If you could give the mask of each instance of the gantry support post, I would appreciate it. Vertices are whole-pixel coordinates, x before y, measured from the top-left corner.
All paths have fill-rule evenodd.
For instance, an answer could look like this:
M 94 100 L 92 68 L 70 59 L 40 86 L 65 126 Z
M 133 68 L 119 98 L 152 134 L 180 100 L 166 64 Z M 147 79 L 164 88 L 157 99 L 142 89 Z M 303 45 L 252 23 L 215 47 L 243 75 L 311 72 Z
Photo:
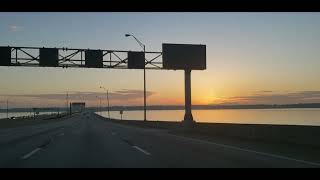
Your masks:
M 185 71 L 185 114 L 183 124 L 188 127 L 192 126 L 196 123 L 195 122 L 193 119 L 192 110 L 191 93 L 191 71 L 192 70 L 188 69 L 183 70 Z

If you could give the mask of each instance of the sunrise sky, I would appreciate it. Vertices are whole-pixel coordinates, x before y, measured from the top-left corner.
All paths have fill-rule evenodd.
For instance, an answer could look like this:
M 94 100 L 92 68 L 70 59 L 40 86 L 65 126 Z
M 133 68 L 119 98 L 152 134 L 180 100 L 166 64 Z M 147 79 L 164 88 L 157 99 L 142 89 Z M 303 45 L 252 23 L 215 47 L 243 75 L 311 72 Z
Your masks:
M 140 46 L 131 38 L 127 38 L 123 35 L 130 32 L 140 39 L 146 46 L 146 51 L 161 51 L 161 43 L 176 43 L 205 44 L 207 48 L 207 71 L 192 71 L 192 100 L 194 104 L 275 104 L 320 102 L 320 13 L 113 13 L 0 13 L 0 46 L 22 46 L 82 48 L 140 50 Z M 92 106 L 97 103 L 96 95 L 105 97 L 105 92 L 98 86 L 103 86 L 110 91 L 111 105 L 143 105 L 143 70 L 79 69 L 0 67 L 0 107 L 7 98 L 11 103 L 11 107 L 34 107 L 65 106 L 66 92 L 69 92 L 71 101 L 85 101 Z M 147 70 L 148 105 L 178 105 L 184 103 L 184 73 L 180 71 L 171 71 Z

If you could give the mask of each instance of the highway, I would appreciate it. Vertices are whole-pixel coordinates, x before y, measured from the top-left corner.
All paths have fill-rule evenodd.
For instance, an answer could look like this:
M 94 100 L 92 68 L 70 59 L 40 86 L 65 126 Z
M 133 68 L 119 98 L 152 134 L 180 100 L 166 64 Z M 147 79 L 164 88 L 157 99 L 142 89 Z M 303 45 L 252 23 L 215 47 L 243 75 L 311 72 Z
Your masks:
M 320 167 L 318 163 L 296 159 L 266 152 L 255 151 L 248 149 L 243 149 L 231 144 L 223 144 L 172 134 L 166 130 L 160 129 L 142 128 L 120 124 L 105 120 L 91 113 L 86 114 L 82 113 L 73 115 L 62 121 L 33 126 L 6 129 L 0 130 L 0 167 L 3 168 L 200 168 L 204 167 L 217 168 L 258 168 L 269 167 L 273 168 L 290 167 L 296 168 L 313 167 Z

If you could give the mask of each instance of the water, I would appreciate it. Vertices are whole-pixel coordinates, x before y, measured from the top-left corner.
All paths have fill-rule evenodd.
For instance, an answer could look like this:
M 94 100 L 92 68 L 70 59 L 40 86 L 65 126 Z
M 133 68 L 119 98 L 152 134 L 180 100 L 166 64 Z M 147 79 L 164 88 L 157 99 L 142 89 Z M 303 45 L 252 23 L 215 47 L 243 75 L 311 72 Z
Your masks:
M 305 125 L 320 126 L 320 108 L 304 108 L 298 109 L 234 109 L 212 110 L 193 110 L 193 116 L 196 122 L 202 122 L 227 123 L 254 124 L 272 124 L 295 125 Z M 181 121 L 184 116 L 184 110 L 155 110 L 153 111 L 147 111 L 147 119 L 153 121 Z M 130 120 L 143 120 L 143 111 L 124 111 L 123 115 L 123 119 Z M 121 119 L 119 111 L 110 111 L 111 118 Z M 103 111 L 101 116 L 108 117 L 108 113 Z
M 9 112 L 8 114 L 9 118 L 12 117 L 17 117 L 28 116 L 32 116 L 35 114 L 32 112 Z M 5 112 L 1 112 L 0 115 L 0 119 L 2 119 L 7 118 L 7 114 Z M 51 114 L 55 113 L 55 114 L 58 112 L 39 112 L 39 115 Z

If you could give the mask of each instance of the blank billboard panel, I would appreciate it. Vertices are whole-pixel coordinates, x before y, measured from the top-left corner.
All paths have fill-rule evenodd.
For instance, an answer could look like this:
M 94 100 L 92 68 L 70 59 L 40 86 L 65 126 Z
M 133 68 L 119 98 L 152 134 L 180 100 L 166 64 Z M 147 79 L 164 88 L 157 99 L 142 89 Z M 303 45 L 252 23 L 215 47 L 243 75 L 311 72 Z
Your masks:
M 145 65 L 145 53 L 143 52 L 128 52 L 128 68 L 131 69 L 144 69 Z
M 85 66 L 91 68 L 102 68 L 103 66 L 103 51 L 99 50 L 89 50 L 85 51 Z
M 58 65 L 59 60 L 58 49 L 52 48 L 42 48 L 40 49 L 39 64 L 40 66 L 49 67 L 57 67 Z
M 11 48 L 9 47 L 0 47 L 0 66 L 10 66 L 11 64 Z
M 180 44 L 164 44 L 162 45 L 163 57 L 163 69 L 167 69 L 180 70 L 178 69 L 202 70 L 206 69 L 206 46 L 204 45 L 181 44 Z

